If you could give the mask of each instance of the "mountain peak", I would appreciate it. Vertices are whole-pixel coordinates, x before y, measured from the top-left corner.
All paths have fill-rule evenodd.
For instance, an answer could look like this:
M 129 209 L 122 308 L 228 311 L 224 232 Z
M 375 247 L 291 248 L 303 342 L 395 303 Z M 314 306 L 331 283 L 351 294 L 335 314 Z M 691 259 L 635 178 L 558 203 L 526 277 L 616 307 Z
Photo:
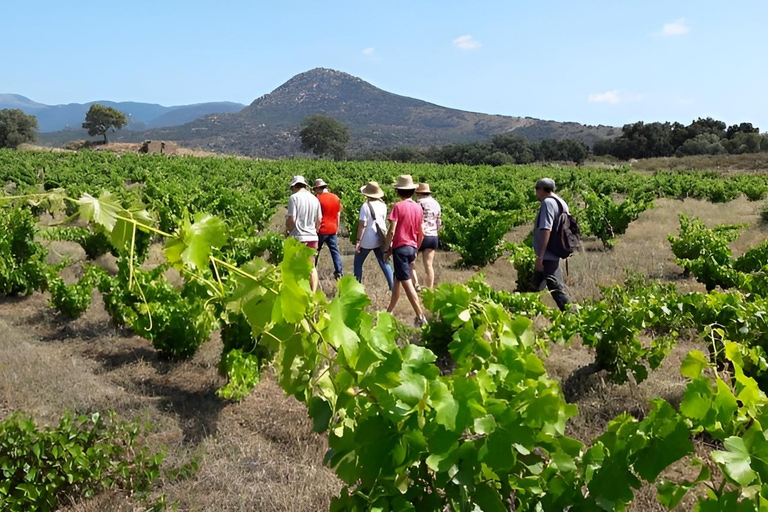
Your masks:
M 286 82 L 283 86 L 293 83 L 320 82 L 326 82 L 336 84 L 343 82 L 352 82 L 372 86 L 360 78 L 344 72 L 328 68 L 318 67 L 296 75 Z
M 337 77 L 351 79 L 357 81 L 362 81 L 361 79 L 350 74 L 337 70 L 329 68 L 317 67 L 304 72 L 300 73 L 292 78 L 307 77 Z
M 606 135 L 606 130 L 587 127 L 574 123 L 562 123 L 510 116 L 490 115 L 443 107 L 417 99 L 390 93 L 348 73 L 328 68 L 314 68 L 294 76 L 271 92 L 256 99 L 249 106 L 234 114 L 209 116 L 188 124 L 147 137 L 181 141 L 191 145 L 200 145 L 210 150 L 264 157 L 279 157 L 300 153 L 299 129 L 303 120 L 314 114 L 328 115 L 347 125 L 351 133 L 350 148 L 351 152 L 395 146 L 427 146 L 486 139 L 498 134 L 514 133 L 533 140 L 548 138 L 577 138 L 590 144 Z
M 381 91 L 370 84 L 359 78 L 347 73 L 327 68 L 315 68 L 296 75 L 270 93 L 256 99 L 249 108 L 257 108 L 261 106 L 296 102 L 303 103 L 309 101 L 313 103 L 323 103 L 340 95 L 348 95 L 357 96 L 365 91 Z

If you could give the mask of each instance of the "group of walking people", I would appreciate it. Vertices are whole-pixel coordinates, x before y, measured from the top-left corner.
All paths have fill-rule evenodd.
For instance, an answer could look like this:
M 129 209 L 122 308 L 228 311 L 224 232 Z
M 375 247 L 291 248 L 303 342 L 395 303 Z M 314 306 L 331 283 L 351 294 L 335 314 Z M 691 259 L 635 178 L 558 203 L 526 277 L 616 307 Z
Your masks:
M 439 245 L 438 233 L 442 226 L 441 206 L 434 198 L 427 183 L 415 183 L 410 175 L 401 175 L 393 186 L 399 199 L 388 213 L 383 190 L 377 182 L 372 181 L 361 187 L 359 192 L 366 198 L 359 212 L 353 265 L 355 278 L 362 283 L 363 265 L 369 254 L 373 251 L 391 292 L 391 299 L 387 311 L 392 312 L 404 291 L 416 315 L 416 326 L 424 325 L 427 321 L 420 303 L 418 292 L 420 287 L 414 266 L 418 255 L 422 255 L 425 272 L 423 286 L 433 288 L 435 283 L 434 264 L 435 252 Z M 316 180 L 311 193 L 307 182 L 303 176 L 295 176 L 290 184 L 291 192 L 286 219 L 286 233 L 316 251 L 315 265 L 310 276 L 310 287 L 314 292 L 319 283 L 316 265 L 322 247 L 327 244 L 334 266 L 334 278 L 343 277 L 343 267 L 338 244 L 338 231 L 343 207 L 338 197 L 330 191 L 328 184 L 322 179 Z
M 434 198 L 427 183 L 415 183 L 410 175 L 401 175 L 393 186 L 399 199 L 388 212 L 384 197 L 384 192 L 377 182 L 372 181 L 360 188 L 360 192 L 366 199 L 359 212 L 354 257 L 354 277 L 362 283 L 363 265 L 369 254 L 373 251 L 391 292 L 391 299 L 387 311 L 392 313 L 404 291 L 416 315 L 415 325 L 421 326 L 427 323 L 418 295 L 419 285 L 414 266 L 418 255 L 422 254 L 425 273 L 424 286 L 431 288 L 435 285 L 434 264 L 435 251 L 439 245 L 439 232 L 442 227 L 441 207 Z M 335 278 L 339 279 L 344 274 L 338 244 L 338 231 L 341 221 L 342 206 L 338 196 L 330 192 L 328 184 L 322 178 L 315 181 L 312 195 L 304 176 L 295 176 L 290 184 L 291 192 L 286 219 L 286 234 L 316 250 L 315 263 L 310 276 L 310 286 L 313 291 L 317 289 L 319 282 L 316 266 L 320 251 L 324 245 L 328 246 L 333 261 Z M 567 204 L 555 192 L 555 181 L 548 178 L 541 178 L 535 185 L 536 196 L 541 205 L 534 223 L 533 243 L 536 259 L 532 285 L 538 290 L 548 287 L 559 309 L 565 310 L 570 301 L 563 277 L 559 256 L 553 251 L 551 242 L 557 242 L 561 232 L 561 217 L 570 215 Z

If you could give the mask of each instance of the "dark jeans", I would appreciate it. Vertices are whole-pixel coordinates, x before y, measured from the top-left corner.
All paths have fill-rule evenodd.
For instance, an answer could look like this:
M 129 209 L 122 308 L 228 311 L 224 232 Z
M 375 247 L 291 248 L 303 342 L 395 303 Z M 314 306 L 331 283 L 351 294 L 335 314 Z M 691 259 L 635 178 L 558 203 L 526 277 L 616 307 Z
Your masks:
M 386 278 L 389 289 L 392 290 L 394 286 L 392 269 L 388 263 L 384 260 L 384 253 L 381 248 L 369 249 L 361 248 L 360 253 L 355 253 L 354 262 L 354 275 L 358 282 L 361 282 L 362 276 L 363 265 L 369 253 L 373 251 L 376 257 L 380 267 Z
M 336 278 L 340 278 L 343 273 L 341 256 L 339 251 L 337 234 L 329 235 L 318 234 L 318 251 L 315 260 L 315 266 L 317 266 L 319 256 L 324 244 L 327 244 L 332 257 Z
M 571 302 L 567 292 L 567 288 L 565 284 L 561 267 L 559 260 L 543 260 L 543 272 L 534 272 L 532 279 L 532 285 L 536 291 L 540 291 L 546 286 L 550 292 L 559 309 L 563 312 L 567 304 Z

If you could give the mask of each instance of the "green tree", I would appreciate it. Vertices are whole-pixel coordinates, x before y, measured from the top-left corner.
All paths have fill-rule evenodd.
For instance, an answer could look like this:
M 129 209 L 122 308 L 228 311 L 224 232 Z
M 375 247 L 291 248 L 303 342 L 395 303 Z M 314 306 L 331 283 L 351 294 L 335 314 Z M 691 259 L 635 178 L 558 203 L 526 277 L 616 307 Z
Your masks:
M 538 143 L 537 150 L 536 159 L 546 161 L 558 161 L 565 160 L 565 156 L 561 154 L 559 145 L 555 139 L 544 139 Z
M 414 163 L 423 162 L 423 157 L 416 148 L 401 146 L 390 151 L 388 159 L 393 161 L 407 163 L 409 162 Z
M 501 134 L 493 137 L 492 141 L 493 145 L 500 151 L 512 157 L 515 163 L 522 164 L 532 163 L 535 159 L 533 145 L 526 139 L 520 136 L 509 134 Z
M 97 104 L 92 104 L 86 115 L 85 121 L 82 125 L 82 128 L 87 129 L 89 136 L 95 136 L 100 135 L 104 137 L 104 143 L 107 144 L 107 132 L 111 129 L 114 131 L 122 128 L 127 122 L 126 115 L 122 112 L 113 108 Z
M 589 153 L 589 149 L 587 145 L 580 141 L 573 139 L 563 139 L 559 140 L 549 139 L 543 139 L 540 143 L 532 145 L 537 159 L 537 160 L 550 161 L 571 161 L 580 164 L 585 160 Z
M 558 141 L 562 154 L 565 155 L 567 161 L 571 161 L 579 165 L 584 162 L 589 154 L 589 147 L 584 143 L 574 139 L 565 139 Z
M 315 154 L 324 157 L 331 157 L 336 160 L 340 160 L 344 158 L 346 151 L 346 147 L 349 141 L 349 131 L 347 126 L 332 117 L 321 114 L 316 114 L 308 117 L 302 122 L 303 129 L 299 132 L 301 140 L 301 149 L 307 151 L 311 151 Z
M 38 124 L 36 116 L 25 114 L 21 109 L 2 109 L 0 112 L 0 148 L 6 147 L 15 148 L 23 143 L 35 141 L 37 134 Z
M 513 157 L 507 154 L 500 151 L 498 151 L 486 156 L 483 160 L 483 164 L 488 165 L 494 166 L 509 165 L 516 163 Z
M 623 134 L 623 138 L 627 140 L 629 153 L 622 158 L 646 158 L 672 156 L 675 149 L 672 144 L 672 128 L 670 124 L 657 122 L 647 123 L 641 121 L 631 124 L 627 124 L 622 128 Z
M 724 139 L 723 144 L 730 154 L 756 153 L 761 151 L 761 138 L 758 132 L 737 132 L 729 139 Z
M 485 142 L 468 142 L 466 143 L 456 143 L 443 146 L 440 151 L 441 156 L 438 163 L 453 164 L 476 165 L 480 165 L 484 163 L 486 158 L 495 152 L 496 148 L 491 143 Z
M 726 137 L 731 140 L 735 136 L 740 133 L 749 134 L 758 134 L 759 136 L 760 131 L 758 127 L 755 127 L 750 123 L 743 122 L 738 125 L 735 124 L 728 127 L 726 131 Z
M 728 153 L 721 142 L 721 138 L 715 133 L 702 133 L 686 141 L 677 151 L 678 156 L 691 155 L 714 155 Z
M 731 148 L 738 152 L 751 152 L 760 147 L 757 143 L 758 129 L 749 123 L 729 126 L 728 131 L 724 122 L 709 117 L 697 119 L 687 126 L 677 123 L 648 123 L 640 122 L 624 125 L 621 136 L 613 139 L 597 141 L 592 149 L 596 155 L 612 155 L 620 159 L 665 157 L 675 155 L 710 154 L 720 154 Z M 734 142 L 728 142 L 733 139 L 739 139 Z
M 726 125 L 724 122 L 709 117 L 705 118 L 700 118 L 693 122 L 688 126 L 689 138 L 693 138 L 702 134 L 711 134 L 715 135 L 719 138 L 722 138 L 726 136 Z
M 670 140 L 672 145 L 675 150 L 681 146 L 689 137 L 688 128 L 683 124 L 678 122 L 674 122 L 671 126 Z
M 619 157 L 618 154 L 619 145 L 622 144 L 623 139 L 620 137 L 611 139 L 607 138 L 600 139 L 594 142 L 592 150 L 594 154 L 597 156 L 609 155 Z

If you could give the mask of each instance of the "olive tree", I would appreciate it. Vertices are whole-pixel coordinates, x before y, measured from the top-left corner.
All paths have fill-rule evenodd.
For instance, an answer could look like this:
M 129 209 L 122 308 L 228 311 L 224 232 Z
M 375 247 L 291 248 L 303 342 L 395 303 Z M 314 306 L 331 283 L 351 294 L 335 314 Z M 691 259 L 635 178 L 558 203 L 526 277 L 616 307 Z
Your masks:
M 37 118 L 33 115 L 25 114 L 21 109 L 2 109 L 0 112 L 0 147 L 17 148 L 20 144 L 34 141 L 37 135 L 38 123 Z
M 87 129 L 89 136 L 96 136 L 100 135 L 104 137 L 104 143 L 107 144 L 107 132 L 110 128 L 114 131 L 123 127 L 127 122 L 126 115 L 122 112 L 113 108 L 93 103 L 86 114 L 85 122 L 82 124 L 82 128 Z
M 302 150 L 311 151 L 315 154 L 324 157 L 331 157 L 336 160 L 340 160 L 344 158 L 347 145 L 349 141 L 349 131 L 346 125 L 330 116 L 319 114 L 308 116 L 302 123 L 303 127 L 299 133 L 301 140 L 301 146 Z

